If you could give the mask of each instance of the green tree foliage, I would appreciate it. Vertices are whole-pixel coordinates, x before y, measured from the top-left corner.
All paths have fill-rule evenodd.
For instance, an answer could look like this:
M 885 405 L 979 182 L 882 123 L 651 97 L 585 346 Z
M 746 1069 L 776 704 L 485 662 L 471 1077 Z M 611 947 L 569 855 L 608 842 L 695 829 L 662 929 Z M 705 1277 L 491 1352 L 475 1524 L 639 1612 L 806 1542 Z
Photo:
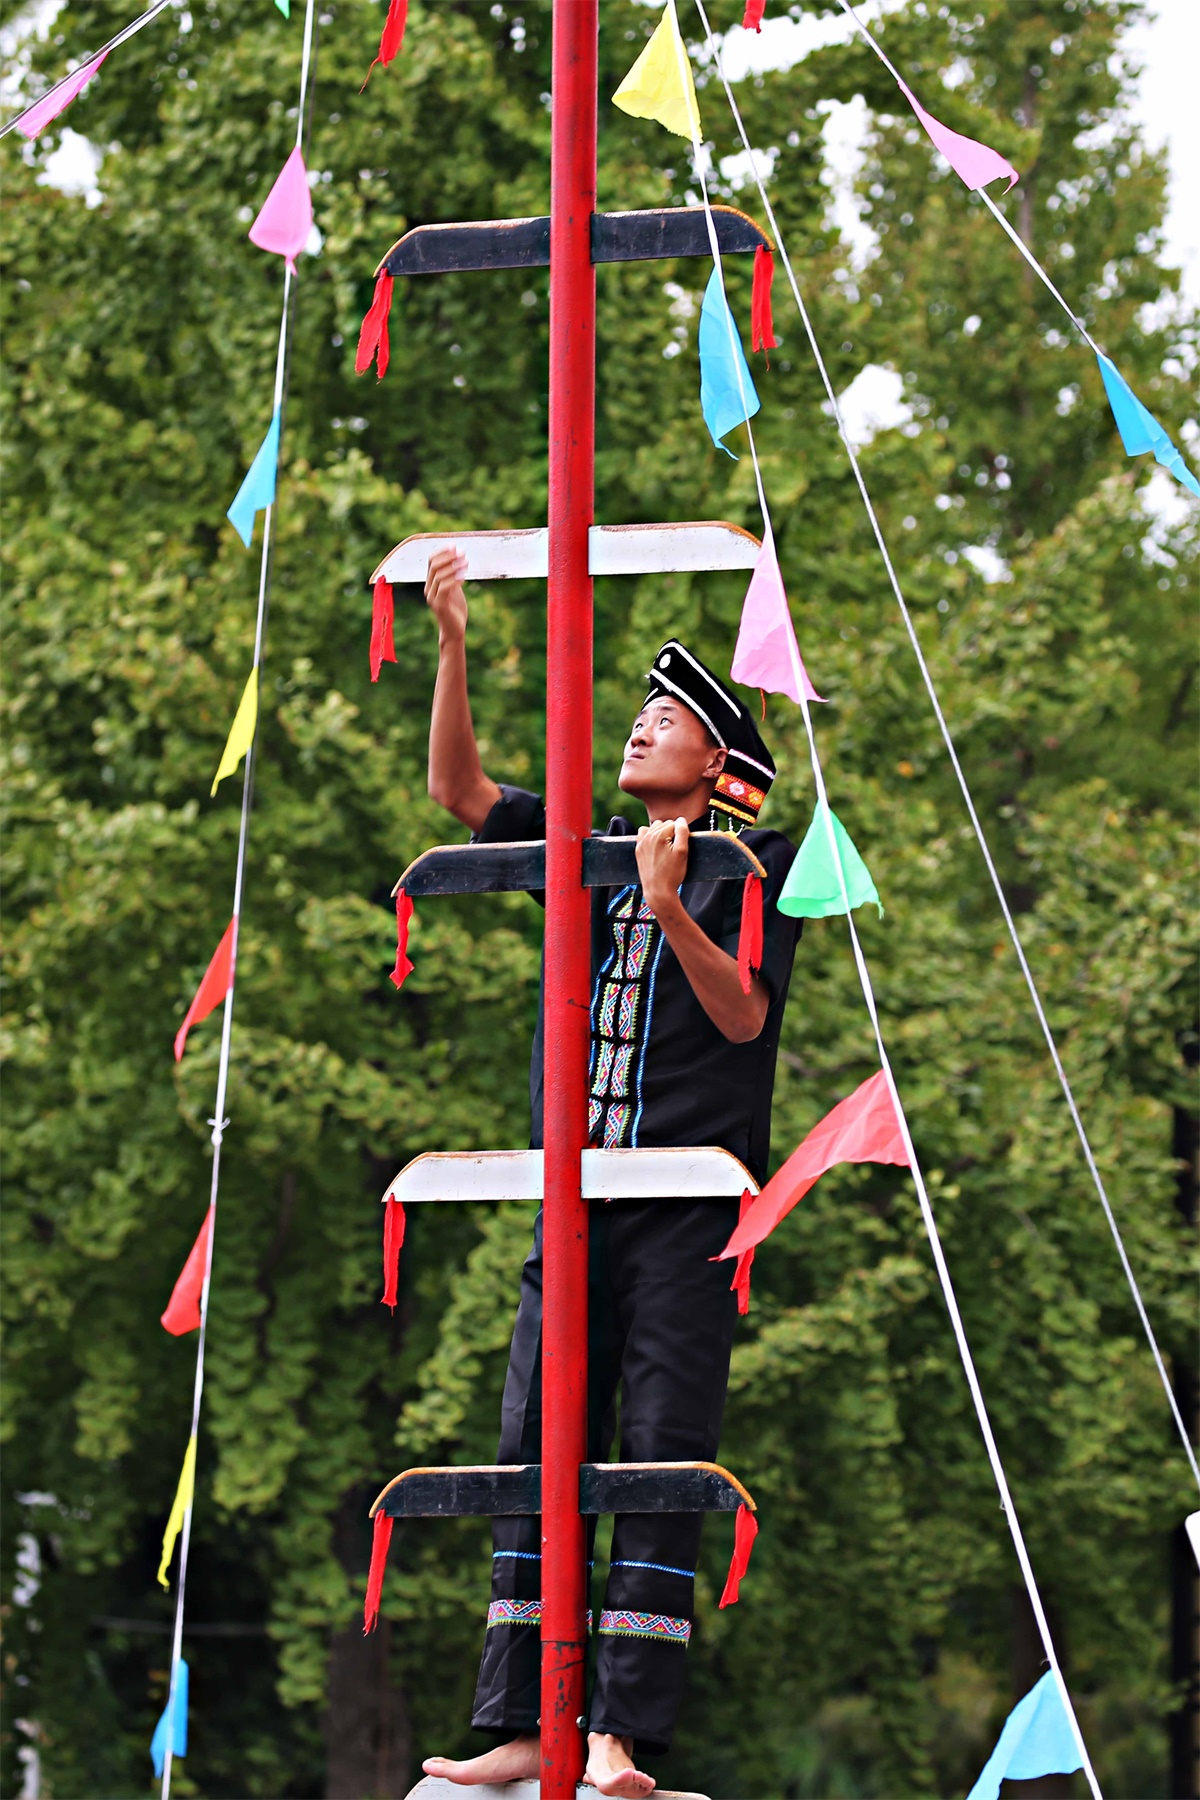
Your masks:
M 323 250 L 300 264 L 206 1377 L 189 1613 L 193 1737 L 175 1791 L 306 1797 L 327 1790 L 367 1553 L 365 1508 L 397 1466 L 493 1455 L 498 1396 L 528 1209 L 425 1209 L 410 1224 L 400 1309 L 380 1312 L 377 1196 L 391 1172 L 423 1150 L 519 1145 L 526 1133 L 525 1050 L 536 1002 L 540 915 L 520 897 L 423 905 L 412 930 L 416 972 L 398 999 L 386 893 L 418 850 L 448 835 L 424 793 L 424 739 L 435 647 L 418 604 L 398 596 L 397 667 L 372 688 L 366 576 L 390 544 L 413 531 L 536 523 L 545 509 L 545 272 L 446 277 L 399 287 L 383 384 L 354 378 L 353 344 L 382 252 L 414 223 L 542 212 L 549 203 L 546 5 L 413 6 L 403 58 L 359 94 L 382 9 L 329 5 L 322 14 L 309 160 Z M 299 19 L 258 0 L 205 0 L 164 18 L 115 55 L 67 121 L 104 147 L 97 206 L 40 180 L 53 130 L 23 155 L 5 146 L 8 1762 L 33 1722 L 47 1795 L 143 1792 L 164 1692 L 170 1600 L 153 1583 L 159 1541 L 188 1432 L 193 1342 L 170 1339 L 157 1317 L 203 1216 L 217 1021 L 196 1030 L 177 1068 L 172 1033 L 229 915 L 237 782 L 206 793 L 249 663 L 257 569 L 222 517 L 268 418 L 281 271 L 244 234 L 294 135 Z M 1142 508 L 1149 469 L 1124 457 L 1093 360 L 979 202 L 940 164 L 888 78 L 861 47 L 835 47 L 741 85 L 753 142 L 775 150 L 774 200 L 839 391 L 867 362 L 903 374 L 912 422 L 876 436 L 863 456 L 932 669 L 1023 928 L 1137 1270 L 1166 1347 L 1186 1355 L 1186 1248 L 1174 1199 L 1170 1110 L 1188 1101 L 1179 1046 L 1191 1026 L 1194 508 L 1190 524 L 1153 531 Z M 1156 1380 L 790 300 L 777 288 L 781 348 L 757 374 L 768 486 L 834 801 L 885 898 L 884 921 L 860 921 L 885 1027 L 1033 1558 L 1107 1791 L 1165 1795 L 1166 1534 L 1184 1513 L 1187 1485 Z M 1011 1699 L 1038 1674 L 1018 1579 L 909 1183 L 897 1170 L 846 1169 L 823 1180 L 757 1259 L 753 1308 L 736 1352 L 724 1455 L 763 1508 L 753 1573 L 737 1611 L 717 1612 L 729 1527 L 706 1535 L 690 1693 L 670 1783 L 728 1795 L 952 1794 L 964 1791 Z M 1187 412 L 1195 325 L 1162 261 L 1163 168 L 1122 117 L 1129 76 L 1116 51 L 1134 0 L 919 0 L 887 19 L 885 43 L 928 106 L 1026 171 L 1005 205 L 1142 397 L 1177 434 Z M 600 273 L 599 519 L 715 517 L 758 525 L 749 464 L 710 448 L 697 414 L 695 326 L 702 263 L 604 268 Z M 386 1773 L 353 1792 L 403 1793 L 411 1752 L 467 1743 L 472 1677 L 488 1571 L 476 1522 L 397 1533 L 375 1680 L 395 1722 Z M 677 630 L 720 666 L 727 660 L 742 584 L 726 576 L 602 583 L 597 595 L 597 819 L 616 807 L 615 756 L 649 655 Z M 843 924 L 811 925 L 800 947 L 776 1107 L 778 1154 L 874 1067 Z M 472 594 L 475 710 L 489 770 L 537 786 L 542 762 L 543 592 L 511 584 Z M 600 205 L 683 202 L 690 179 L 680 144 L 601 103 Z M 859 201 L 877 250 L 862 266 L 828 222 L 821 182 L 823 105 L 861 94 L 872 109 Z M 799 838 L 812 811 L 804 734 L 786 703 L 769 709 L 781 770 L 768 821 Z M 611 92 L 654 21 L 644 7 L 608 0 L 602 18 L 602 96 Z M 104 38 L 111 11 L 71 0 L 32 55 L 37 69 Z M 737 148 L 717 87 L 699 88 L 719 164 Z M 968 551 L 1002 558 L 1004 579 L 984 581 Z M 735 310 L 746 319 L 748 270 L 730 271 Z

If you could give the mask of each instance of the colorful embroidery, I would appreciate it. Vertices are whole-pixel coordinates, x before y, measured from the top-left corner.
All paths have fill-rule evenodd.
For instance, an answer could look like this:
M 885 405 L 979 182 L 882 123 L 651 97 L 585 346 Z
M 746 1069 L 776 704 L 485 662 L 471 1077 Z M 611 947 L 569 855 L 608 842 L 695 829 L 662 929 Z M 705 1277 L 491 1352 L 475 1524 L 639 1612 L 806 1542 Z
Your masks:
M 632 1637 L 678 1643 L 686 1646 L 690 1639 L 691 1621 L 687 1619 L 625 1610 L 605 1610 L 601 1612 L 599 1630 L 600 1635 Z
M 541 1600 L 524 1601 L 512 1599 L 500 1599 L 489 1602 L 487 1617 L 487 1629 L 503 1624 L 540 1626 L 542 1606 Z
M 621 1101 L 613 1104 L 608 1108 L 605 1118 L 603 1141 L 603 1148 L 611 1148 L 622 1147 L 624 1133 L 628 1124 L 632 1110 L 628 1102 Z
M 613 948 L 598 980 L 593 1010 L 593 1040 L 589 1103 L 589 1139 L 610 1149 L 636 1142 L 636 1125 L 640 1112 L 640 1078 L 648 1034 L 654 975 L 663 936 L 655 918 L 636 888 L 623 890 L 609 908 Z

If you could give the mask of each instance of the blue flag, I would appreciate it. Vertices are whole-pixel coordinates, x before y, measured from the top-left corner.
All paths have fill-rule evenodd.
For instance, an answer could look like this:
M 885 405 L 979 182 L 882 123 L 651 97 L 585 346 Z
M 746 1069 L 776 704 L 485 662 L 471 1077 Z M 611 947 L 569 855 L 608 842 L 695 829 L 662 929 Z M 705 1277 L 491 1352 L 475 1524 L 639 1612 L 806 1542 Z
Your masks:
M 1126 453 L 1132 456 L 1152 451 L 1157 462 L 1194 494 L 1200 497 L 1200 483 L 1184 462 L 1181 454 L 1161 425 L 1132 391 L 1109 358 L 1098 353 L 1098 360 L 1107 395 Z
M 251 547 L 257 511 L 274 503 L 280 438 L 280 416 L 276 410 L 267 432 L 239 489 L 227 512 L 227 516 L 247 548 Z
M 1083 1766 L 1074 1735 L 1052 1671 L 1048 1671 L 1011 1712 L 1003 1728 L 996 1747 L 967 1800 L 998 1800 L 1002 1780 L 1032 1779 L 1045 1774 L 1073 1772 Z
M 760 404 L 735 325 L 722 289 L 718 271 L 715 266 L 704 294 L 698 336 L 701 378 L 700 395 L 703 417 L 715 444 L 733 455 L 721 441 L 728 432 L 758 412 Z
M 187 1754 L 188 1672 L 188 1663 L 181 1657 L 176 1676 L 174 1702 L 174 1727 L 170 1744 L 172 1756 L 182 1758 Z M 155 1730 L 151 1741 L 150 1750 L 155 1776 L 161 1779 L 168 1745 L 169 1721 L 168 1715 L 172 1709 L 170 1695 Z

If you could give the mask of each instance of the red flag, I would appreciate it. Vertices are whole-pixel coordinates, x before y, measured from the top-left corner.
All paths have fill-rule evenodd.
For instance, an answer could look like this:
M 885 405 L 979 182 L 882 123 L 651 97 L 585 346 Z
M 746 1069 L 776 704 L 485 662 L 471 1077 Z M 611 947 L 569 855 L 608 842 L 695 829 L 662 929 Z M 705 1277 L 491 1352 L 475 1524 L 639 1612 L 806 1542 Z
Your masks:
M 397 1303 L 398 1278 L 400 1254 L 405 1234 L 406 1218 L 403 1204 L 395 1195 L 389 1195 L 385 1203 L 383 1251 L 384 1290 L 381 1302 L 394 1310 Z
M 824 1173 L 840 1162 L 871 1162 L 908 1166 L 909 1158 L 884 1073 L 880 1070 L 841 1102 L 811 1131 L 748 1208 L 721 1255 L 721 1259 L 733 1258 L 760 1244 Z
M 740 1582 L 747 1572 L 754 1542 L 759 1530 L 755 1516 L 746 1505 L 742 1504 L 738 1509 L 735 1528 L 735 1544 L 725 1586 L 719 1604 L 719 1609 L 738 1602 L 740 1595 Z
M 404 38 L 407 16 L 407 0 L 390 0 L 387 16 L 382 30 L 378 53 L 369 68 L 363 84 L 364 90 L 371 72 L 377 64 L 389 65 L 399 52 Z
M 738 969 L 743 992 L 748 995 L 751 990 L 751 974 L 761 968 L 763 953 L 763 910 L 761 878 L 752 872 L 744 880 L 738 950 Z
M 771 294 L 774 272 L 773 252 L 761 245 L 756 249 L 753 268 L 751 307 L 751 329 L 752 351 L 765 350 L 778 346 L 774 332 Z
M 393 663 L 397 661 L 394 645 L 394 602 L 392 585 L 381 576 L 374 584 L 372 625 L 369 654 L 371 681 L 377 682 L 382 662 L 387 661 Z
M 374 1516 L 372 1549 L 364 1608 L 364 1635 L 374 1630 L 378 1620 L 384 1576 L 394 1521 L 392 1517 L 381 1510 Z
M 402 887 L 396 893 L 397 948 L 395 965 L 390 978 L 398 990 L 414 967 L 407 954 L 407 945 L 409 922 L 413 912 L 413 901 Z
M 750 1274 L 756 1250 L 753 1246 L 739 1255 L 730 1290 L 738 1295 L 738 1315 L 748 1315 L 750 1303 Z M 739 1224 L 745 1217 L 748 1210 L 753 1203 L 754 1195 L 747 1188 L 742 1195 L 739 1217 Z
M 387 370 L 390 352 L 388 324 L 393 295 L 393 277 L 384 270 L 378 275 L 371 305 L 363 319 L 356 352 L 355 371 L 360 375 L 369 369 L 372 359 L 376 359 L 377 379 L 382 380 Z
M 232 984 L 232 974 L 237 932 L 236 916 L 230 922 L 211 960 L 174 1040 L 174 1055 L 177 1062 L 182 1058 L 187 1037 L 192 1025 L 206 1018 L 225 998 Z
M 744 16 L 742 22 L 743 29 L 751 29 L 761 33 L 761 23 L 765 9 L 765 0 L 745 0 Z
M 170 1334 L 179 1336 L 199 1328 L 201 1322 L 200 1305 L 211 1230 L 212 1210 L 211 1206 L 206 1212 L 203 1223 L 174 1287 L 169 1301 L 160 1322 Z

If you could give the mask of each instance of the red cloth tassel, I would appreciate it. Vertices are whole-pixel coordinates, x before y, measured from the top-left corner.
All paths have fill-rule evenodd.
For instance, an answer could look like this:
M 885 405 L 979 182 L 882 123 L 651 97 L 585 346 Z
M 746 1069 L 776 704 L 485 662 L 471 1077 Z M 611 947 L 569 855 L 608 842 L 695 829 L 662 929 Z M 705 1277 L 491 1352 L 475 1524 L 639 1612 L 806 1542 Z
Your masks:
M 380 1511 L 374 1516 L 372 1549 L 364 1608 L 364 1635 L 373 1631 L 378 1623 L 384 1577 L 394 1521 L 390 1515 Z
M 385 1204 L 383 1243 L 383 1260 L 384 1290 L 381 1303 L 395 1309 L 397 1302 L 397 1295 L 400 1254 L 405 1235 L 406 1217 L 403 1202 L 390 1194 Z
M 394 282 L 392 275 L 384 270 L 378 275 L 372 301 L 361 325 L 355 360 L 356 374 L 364 374 L 376 358 L 377 379 L 382 380 L 387 371 L 390 350 L 388 329 Z
M 390 978 L 398 990 L 415 967 L 407 955 L 407 946 L 409 923 L 413 913 L 413 902 L 407 892 L 402 888 L 396 892 L 397 944 L 396 961 Z
M 765 10 L 765 0 L 746 0 L 742 24 L 743 29 L 761 32 L 761 24 Z
M 211 1229 L 212 1211 L 210 1207 L 174 1287 L 169 1301 L 160 1321 L 166 1332 L 178 1336 L 198 1329 L 201 1323 L 200 1304 L 208 1254 L 208 1246 Z
M 761 878 L 752 872 L 744 881 L 738 951 L 738 967 L 743 993 L 750 994 L 752 970 L 761 969 L 763 953 L 763 922 Z
M 392 585 L 381 576 L 373 586 L 373 609 L 369 656 L 371 682 L 377 682 L 383 661 L 395 663 L 397 659 L 394 646 L 394 601 Z
M 381 35 L 378 53 L 369 68 L 360 92 L 365 89 L 371 72 L 377 64 L 389 65 L 400 51 L 406 29 L 408 0 L 390 0 L 388 11 Z
M 750 1304 L 750 1276 L 756 1248 L 752 1246 L 738 1257 L 730 1290 L 738 1295 L 738 1315 L 748 1315 Z M 753 1202 L 754 1196 L 748 1189 L 743 1192 L 739 1215 L 739 1225 Z
M 747 1573 L 754 1541 L 758 1533 L 758 1524 L 754 1515 L 746 1505 L 741 1504 L 737 1513 L 735 1531 L 735 1544 L 726 1582 L 719 1604 L 720 1609 L 738 1602 L 740 1595 L 740 1583 Z
M 761 244 L 756 250 L 754 259 L 751 306 L 751 329 L 752 351 L 765 350 L 776 347 L 778 342 L 774 333 L 771 294 L 774 272 L 774 258 L 772 252 Z

